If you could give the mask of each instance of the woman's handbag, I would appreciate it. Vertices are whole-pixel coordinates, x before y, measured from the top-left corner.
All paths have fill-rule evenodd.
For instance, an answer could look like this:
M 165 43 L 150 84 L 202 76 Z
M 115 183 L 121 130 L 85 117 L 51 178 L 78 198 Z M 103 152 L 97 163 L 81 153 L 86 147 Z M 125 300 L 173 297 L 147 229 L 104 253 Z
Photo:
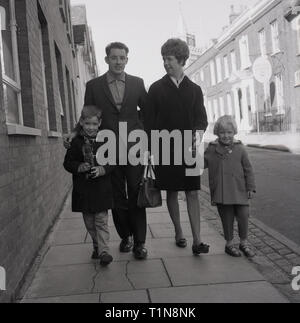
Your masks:
M 142 181 L 140 185 L 140 187 L 138 199 L 138 207 L 143 208 L 154 208 L 162 206 L 162 198 L 161 191 L 155 187 L 155 177 L 153 165 L 150 163 L 149 165 L 145 166 L 144 176 Z

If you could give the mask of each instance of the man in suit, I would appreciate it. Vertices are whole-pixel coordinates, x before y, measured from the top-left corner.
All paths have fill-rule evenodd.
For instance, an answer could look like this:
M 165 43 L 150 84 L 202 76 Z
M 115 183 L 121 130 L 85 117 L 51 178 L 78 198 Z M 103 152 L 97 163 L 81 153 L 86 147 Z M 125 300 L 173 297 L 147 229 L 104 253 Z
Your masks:
M 85 98 L 85 105 L 95 105 L 102 109 L 103 115 L 102 129 L 111 130 L 116 134 L 117 143 L 120 135 L 119 130 L 119 122 L 126 122 L 128 133 L 134 130 L 143 130 L 144 128 L 139 116 L 145 114 L 147 94 L 143 80 L 137 77 L 129 75 L 124 72 L 128 61 L 128 56 L 129 50 L 127 46 L 121 43 L 112 43 L 106 47 L 106 56 L 105 60 L 108 65 L 109 69 L 107 73 L 100 77 L 87 82 Z M 118 164 L 112 175 L 112 179 L 114 200 L 113 219 L 118 233 L 122 240 L 120 244 L 120 252 L 126 253 L 131 251 L 133 246 L 133 252 L 136 259 L 142 260 L 147 258 L 147 250 L 145 246 L 147 226 L 146 219 L 146 210 L 137 206 L 139 187 L 143 174 L 143 165 L 133 166 L 128 163 L 125 166 Z M 127 153 L 130 147 L 124 151 L 125 146 L 121 144 L 120 150 Z M 120 147 L 112 147 L 118 151 Z M 139 106 L 141 113 L 137 112 Z M 120 160 L 120 154 L 117 159 Z

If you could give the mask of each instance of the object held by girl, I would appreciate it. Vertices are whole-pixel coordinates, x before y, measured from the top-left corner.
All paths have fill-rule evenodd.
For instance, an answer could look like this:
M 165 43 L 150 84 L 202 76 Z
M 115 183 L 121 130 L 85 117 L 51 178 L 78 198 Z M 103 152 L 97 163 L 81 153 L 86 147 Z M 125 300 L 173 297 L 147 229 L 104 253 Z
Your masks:
M 252 199 L 256 190 L 254 173 L 245 148 L 241 142 L 234 139 L 234 137 L 237 133 L 237 126 L 235 120 L 230 116 L 223 116 L 217 121 L 214 130 L 214 134 L 219 138 L 214 142 L 210 143 L 205 153 L 205 166 L 209 172 L 209 179 L 212 203 L 217 206 L 222 222 L 226 242 L 225 252 L 231 256 L 236 257 L 240 257 L 242 252 L 248 257 L 254 257 L 256 253 L 249 247 L 248 241 L 249 200 Z M 237 218 L 240 241 L 239 250 L 234 244 L 234 219 Z
M 93 240 L 94 251 L 92 255 L 92 259 L 100 259 L 100 265 L 107 266 L 114 260 L 109 253 L 109 249 L 108 244 L 109 240 L 108 217 L 108 210 L 113 207 L 113 199 L 110 173 L 114 167 L 107 165 L 102 166 L 97 163 L 95 156 L 97 151 L 101 144 L 96 142 L 96 139 L 102 119 L 102 112 L 98 107 L 92 106 L 84 106 L 80 120 L 81 130 L 73 141 L 71 147 L 67 152 L 65 157 L 64 166 L 67 171 L 73 174 L 72 212 L 82 212 L 86 228 Z

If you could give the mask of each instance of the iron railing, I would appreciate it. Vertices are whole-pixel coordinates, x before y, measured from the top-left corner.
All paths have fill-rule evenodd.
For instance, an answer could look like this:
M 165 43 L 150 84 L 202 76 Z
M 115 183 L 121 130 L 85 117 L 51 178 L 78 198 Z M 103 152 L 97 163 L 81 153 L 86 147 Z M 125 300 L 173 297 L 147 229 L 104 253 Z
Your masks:
M 285 132 L 291 130 L 291 107 L 284 107 L 280 109 L 277 108 L 267 112 L 263 111 L 258 112 L 254 113 L 249 113 L 250 124 L 252 127 L 252 132 Z

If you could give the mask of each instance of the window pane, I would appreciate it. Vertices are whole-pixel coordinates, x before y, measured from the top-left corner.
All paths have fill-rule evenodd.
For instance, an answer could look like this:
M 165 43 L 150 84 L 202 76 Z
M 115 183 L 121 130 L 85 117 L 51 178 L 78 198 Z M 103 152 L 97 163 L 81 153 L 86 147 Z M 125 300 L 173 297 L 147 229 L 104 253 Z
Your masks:
M 11 12 L 10 14 L 9 0 L 0 0 L 0 7 L 2 7 L 2 12 L 5 12 L 5 17 L 1 17 L 1 18 L 5 18 L 5 21 L 1 23 L 3 27 L 3 30 L 1 30 L 2 41 L 3 61 L 3 68 L 4 74 L 11 78 L 11 79 L 15 80 L 13 57 L 12 40 L 10 28 L 10 18 Z
M 5 84 L 3 85 L 4 91 L 4 102 L 6 114 L 6 118 L 8 123 L 13 123 L 18 124 L 19 122 L 18 100 L 18 94 L 12 88 Z

